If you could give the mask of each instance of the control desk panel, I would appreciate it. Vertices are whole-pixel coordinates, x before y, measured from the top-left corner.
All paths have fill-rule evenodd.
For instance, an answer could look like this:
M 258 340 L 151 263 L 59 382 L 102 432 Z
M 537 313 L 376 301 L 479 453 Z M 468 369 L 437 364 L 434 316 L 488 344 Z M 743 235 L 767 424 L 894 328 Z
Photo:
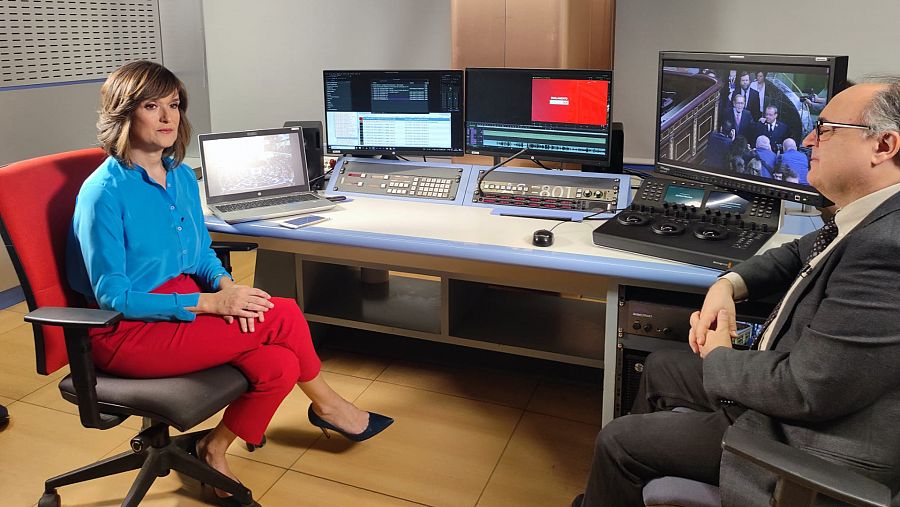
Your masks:
M 626 175 L 567 171 L 549 171 L 545 169 L 525 167 L 502 167 L 488 173 L 481 183 L 482 192 L 478 190 L 478 181 L 489 167 L 435 162 L 421 162 L 342 157 L 336 164 L 325 191 L 329 195 L 361 196 L 456 205 L 487 207 L 501 214 L 539 213 L 563 219 L 573 219 L 572 215 L 584 216 L 602 213 L 611 216 L 621 209 L 625 208 L 630 200 L 631 177 Z
M 597 245 L 725 270 L 754 255 L 778 231 L 783 202 L 775 197 L 738 192 L 730 192 L 707 184 L 664 178 L 644 179 L 630 208 L 596 229 L 593 234 L 593 241 Z
M 579 211 L 602 212 L 615 212 L 619 198 L 620 182 L 619 178 L 586 178 L 553 173 L 544 170 L 540 173 L 509 172 L 499 169 L 490 173 L 482 180 L 480 189 L 474 188 L 472 202 L 512 206 Z M 479 175 L 483 174 L 485 170 L 479 170 Z M 625 188 L 624 193 L 631 189 Z
M 465 185 L 465 173 L 469 166 L 461 166 L 449 164 L 437 165 L 430 165 L 426 163 L 398 163 L 394 161 L 383 161 L 372 159 L 357 159 L 348 157 L 340 159 L 329 182 L 328 189 L 329 193 L 355 194 L 435 201 L 454 201 L 462 194 L 461 190 Z

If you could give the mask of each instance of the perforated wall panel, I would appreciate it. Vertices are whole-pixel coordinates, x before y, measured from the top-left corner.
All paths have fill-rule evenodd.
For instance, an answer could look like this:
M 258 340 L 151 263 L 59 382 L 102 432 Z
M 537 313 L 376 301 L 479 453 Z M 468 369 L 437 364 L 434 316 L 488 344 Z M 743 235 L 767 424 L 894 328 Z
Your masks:
M 110 72 L 127 62 L 140 59 L 162 62 L 158 3 L 154 0 L 0 0 L 0 88 L 50 84 L 104 79 Z

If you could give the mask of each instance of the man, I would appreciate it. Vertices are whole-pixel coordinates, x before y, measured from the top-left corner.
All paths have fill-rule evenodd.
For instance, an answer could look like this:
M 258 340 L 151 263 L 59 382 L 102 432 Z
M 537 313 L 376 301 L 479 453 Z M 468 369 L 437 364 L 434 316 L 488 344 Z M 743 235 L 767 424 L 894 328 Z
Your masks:
M 598 435 L 591 472 L 584 497 L 573 503 L 584 507 L 642 505 L 641 488 L 654 477 L 673 475 L 719 485 L 724 506 L 768 506 L 776 478 L 757 465 L 721 451 L 721 437 L 731 423 L 764 439 L 777 440 L 870 477 L 891 487 L 895 504 L 900 500 L 900 433 L 895 428 L 900 412 L 900 315 L 895 299 L 900 278 L 900 176 L 900 83 L 900 76 L 854 86 L 835 96 L 823 110 L 818 127 L 803 140 L 813 151 L 808 181 L 841 209 L 821 230 L 749 259 L 711 285 L 701 310 L 691 315 L 690 351 L 659 351 L 648 356 L 632 415 L 612 420 Z M 760 340 L 757 350 L 733 351 L 730 341 L 736 330 L 734 300 L 755 299 L 779 292 L 787 292 Z M 678 405 L 697 410 L 685 414 L 667 410 Z
M 757 137 L 755 144 L 755 157 L 759 159 L 762 163 L 762 175 L 768 177 L 772 177 L 775 171 L 776 159 L 777 157 L 775 152 L 771 149 L 771 145 L 769 139 L 763 135 Z
M 770 105 L 765 108 L 765 114 L 757 130 L 758 135 L 766 136 L 769 140 L 772 147 L 782 144 L 784 139 L 788 137 L 789 133 L 789 129 L 788 125 L 782 122 L 778 121 L 778 109 L 775 105 Z
M 733 107 L 729 109 L 731 115 L 729 119 L 734 122 L 735 128 L 735 133 L 736 137 L 740 136 L 746 139 L 752 138 L 754 133 L 754 124 L 751 113 L 745 109 L 745 101 L 742 95 L 735 93 L 732 98 Z
M 742 96 L 744 99 L 745 106 L 749 113 L 753 116 L 752 121 L 756 121 L 760 116 L 760 96 L 758 92 L 750 87 L 751 78 L 748 72 L 744 71 L 740 73 L 739 84 L 740 86 L 733 91 L 731 97 L 732 102 L 734 101 L 734 97 L 738 95 Z
M 8 409 L 4 406 L 0 404 L 0 429 L 4 428 L 8 425 L 9 419 Z
M 809 158 L 804 154 L 797 150 L 796 142 L 791 138 L 786 138 L 783 143 L 784 152 L 781 157 L 781 163 L 787 175 L 786 181 L 796 183 L 807 184 L 807 174 L 809 170 Z
M 724 169 L 728 167 L 728 155 L 736 134 L 733 122 L 729 119 L 725 119 L 720 126 L 719 130 L 710 135 L 709 142 L 705 154 L 705 165 Z

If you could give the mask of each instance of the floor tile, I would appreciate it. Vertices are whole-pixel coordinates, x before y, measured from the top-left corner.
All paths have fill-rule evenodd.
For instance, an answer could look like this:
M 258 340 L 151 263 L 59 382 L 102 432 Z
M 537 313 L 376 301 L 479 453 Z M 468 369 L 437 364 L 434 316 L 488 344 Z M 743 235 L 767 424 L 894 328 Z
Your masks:
M 6 310 L 18 313 L 25 314 L 29 312 L 28 307 L 26 301 L 21 302 L 17 304 L 7 308 Z
M 36 361 L 32 330 L 30 325 L 23 325 L 0 335 L 0 348 L 3 352 L 0 356 L 0 394 L 9 398 L 18 399 L 52 382 L 56 381 L 68 372 L 67 367 L 46 377 L 36 373 Z
M 245 252 L 231 252 L 232 275 L 236 281 L 253 275 L 255 269 L 256 259 L 256 250 Z
M 8 406 L 15 401 L 15 400 L 1 396 L 0 397 L 0 405 Z
M 485 485 L 522 413 L 517 409 L 375 381 L 356 401 L 359 406 L 394 417 L 396 422 L 382 434 L 366 442 L 354 444 L 338 436 L 327 440 L 321 439 L 295 463 L 292 469 L 315 476 L 433 506 L 454 505 L 474 505 Z
M 228 449 L 230 454 L 285 468 L 290 467 L 318 439 L 322 437 L 322 432 L 308 422 L 307 411 L 310 401 L 299 388 L 295 388 L 289 396 L 282 403 L 266 430 L 267 443 L 264 447 L 249 453 L 243 441 L 237 441 Z M 371 381 L 349 376 L 323 372 L 324 378 L 338 394 L 351 401 L 356 399 L 370 385 Z
M 414 503 L 343 484 L 292 471 L 288 471 L 259 501 L 267 507 L 294 507 L 301 503 L 304 507 L 362 506 L 371 507 L 392 507 L 413 506 L 420 505 Z
M 455 368 L 403 361 L 395 361 L 376 379 L 379 381 L 483 401 L 487 401 L 518 408 L 525 408 L 538 382 L 535 378 L 494 370 Z
M 600 426 L 591 425 L 538 414 L 526 413 L 519 424 L 487 486 L 478 503 L 478 507 L 531 506 L 539 507 L 569 505 L 572 499 L 583 490 L 590 467 L 594 441 Z
M 201 489 L 199 482 L 174 471 L 165 477 L 157 478 L 141 505 L 154 507 L 185 506 L 207 506 L 215 502 L 211 488 Z M 69 486 L 59 490 L 64 505 L 95 506 L 112 506 L 120 504 L 139 472 L 133 471 Z M 232 457 L 228 460 L 232 470 L 253 493 L 257 501 L 284 473 L 284 469 L 237 457 Z M 111 456 L 128 450 L 128 445 L 124 444 L 108 454 Z
M 6 309 L 4 310 L 0 310 L 0 334 L 4 333 L 22 325 L 29 325 L 23 319 L 23 314 L 18 312 L 10 311 L 10 309 Z
M 78 406 L 62 398 L 58 386 L 58 381 L 54 380 L 45 386 L 30 394 L 22 398 L 21 401 L 42 407 L 64 412 L 69 414 L 78 415 Z M 133 433 L 139 431 L 142 426 L 142 418 L 138 417 L 130 417 L 123 422 L 120 426 L 132 430 Z
M 128 442 L 132 435 L 130 430 L 118 427 L 102 431 L 83 428 L 78 418 L 72 415 L 16 401 L 9 406 L 12 416 L 8 427 L 0 433 L 0 489 L 3 493 L 2 505 L 17 506 L 33 506 L 42 494 L 44 481 L 51 477 L 96 461 L 114 449 Z
M 374 380 L 387 368 L 391 361 L 390 359 L 362 354 L 325 348 L 322 348 L 319 352 L 323 370 L 325 371 L 369 379 Z
M 602 383 L 593 384 L 542 380 L 527 408 L 530 411 L 600 426 L 602 399 Z

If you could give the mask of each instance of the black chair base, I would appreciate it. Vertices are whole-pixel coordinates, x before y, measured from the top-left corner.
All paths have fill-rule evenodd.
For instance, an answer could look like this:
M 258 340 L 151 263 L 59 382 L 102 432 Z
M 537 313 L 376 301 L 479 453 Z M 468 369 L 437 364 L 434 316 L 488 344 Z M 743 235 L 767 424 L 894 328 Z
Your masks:
M 157 423 L 137 434 L 131 441 L 132 450 L 97 462 L 47 480 L 45 484 L 45 491 L 39 502 L 37 507 L 60 507 L 60 497 L 55 489 L 60 487 L 133 470 L 140 469 L 139 474 L 122 503 L 123 507 L 138 506 L 157 477 L 164 477 L 174 470 L 211 486 L 232 494 L 229 504 L 247 507 L 259 507 L 258 503 L 254 501 L 250 490 L 204 463 L 192 454 L 196 442 L 211 430 L 206 430 L 170 437 L 168 424 Z

